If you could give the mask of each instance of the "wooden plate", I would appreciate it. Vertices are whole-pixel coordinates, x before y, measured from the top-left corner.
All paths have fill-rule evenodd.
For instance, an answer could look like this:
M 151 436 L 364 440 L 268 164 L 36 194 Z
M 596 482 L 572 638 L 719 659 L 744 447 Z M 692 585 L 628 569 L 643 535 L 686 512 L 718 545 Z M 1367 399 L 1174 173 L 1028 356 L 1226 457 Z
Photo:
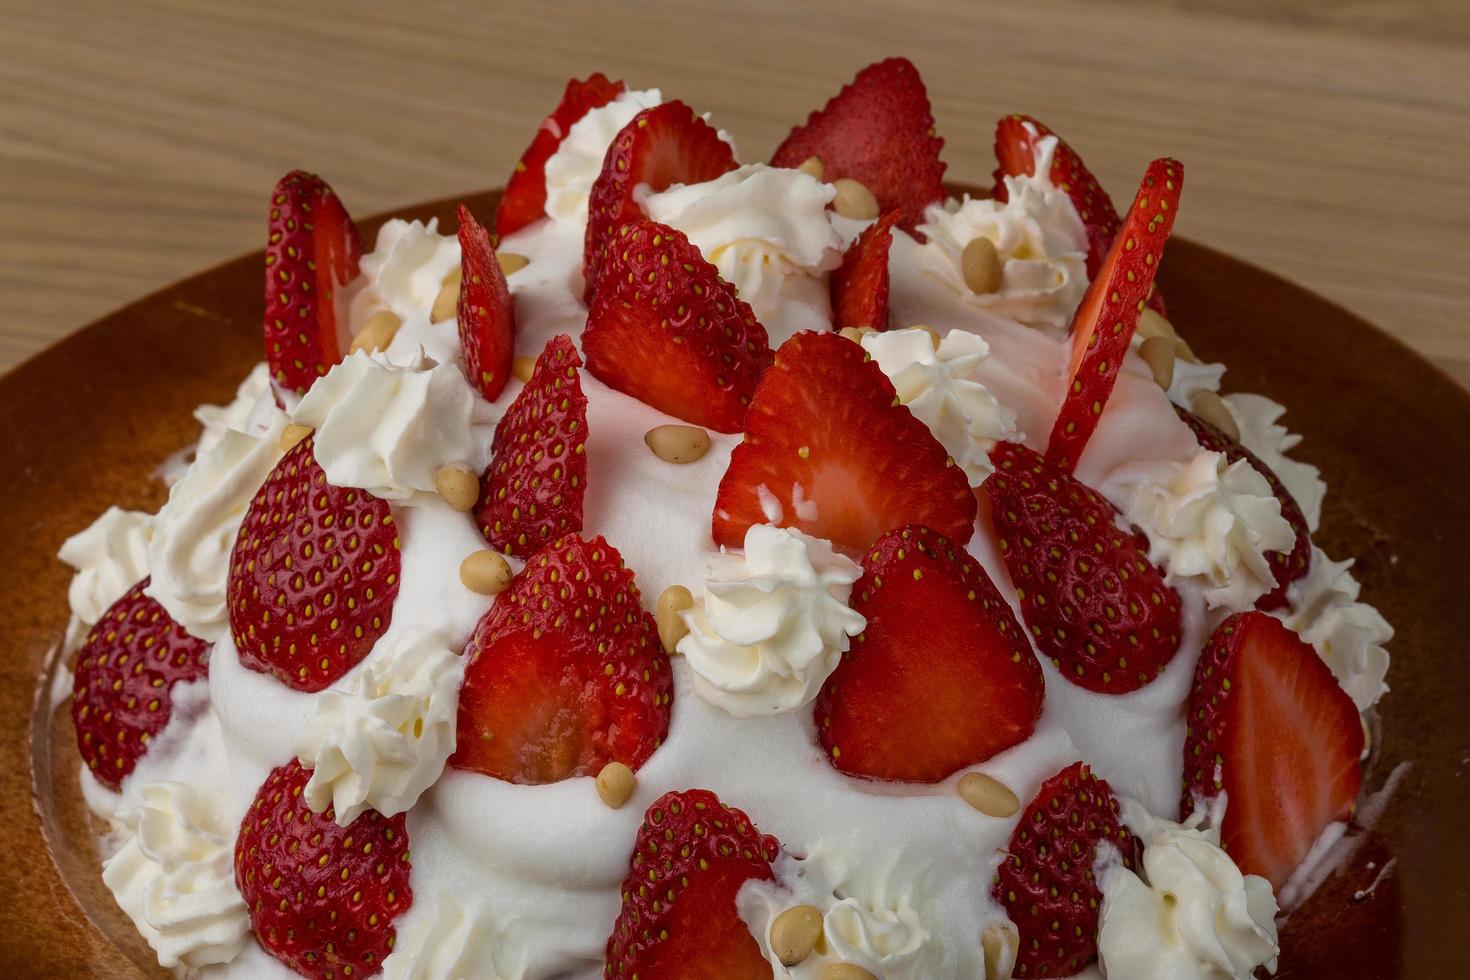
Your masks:
M 1320 466 L 1331 488 L 1318 541 L 1334 556 L 1357 555 L 1356 575 L 1399 633 L 1366 789 L 1378 793 L 1394 773 L 1392 790 L 1368 808 L 1379 812 L 1356 853 L 1284 926 L 1283 979 L 1464 977 L 1463 932 L 1470 918 L 1470 755 L 1470 677 L 1459 605 L 1470 599 L 1465 548 L 1470 522 L 1470 395 L 1395 341 L 1353 315 L 1268 273 L 1188 241 L 1175 241 L 1162 272 L 1173 320 L 1202 356 L 1227 362 L 1229 390 L 1261 392 L 1288 405 L 1290 427 L 1306 436 L 1299 456 Z M 155 466 L 197 437 L 190 411 L 200 403 L 225 401 L 260 353 L 262 257 L 258 252 L 188 279 L 91 324 L 0 379 L 0 547 L 0 714 L 4 718 L 0 757 L 0 975 L 162 976 L 152 955 L 101 884 L 92 826 L 81 802 L 70 714 L 52 695 L 53 652 L 67 620 L 68 569 L 54 557 L 61 542 L 111 504 L 154 511 L 166 497 Z M 453 203 L 446 200 L 407 211 L 454 227 Z M 492 215 L 498 196 L 489 192 L 468 200 L 478 215 Z

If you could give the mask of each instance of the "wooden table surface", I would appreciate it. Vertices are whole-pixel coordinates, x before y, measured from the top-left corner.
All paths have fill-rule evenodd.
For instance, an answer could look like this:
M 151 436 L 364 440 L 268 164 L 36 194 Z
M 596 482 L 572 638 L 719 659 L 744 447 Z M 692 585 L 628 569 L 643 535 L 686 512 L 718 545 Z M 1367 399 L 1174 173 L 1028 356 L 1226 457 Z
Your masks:
M 796 3 L 785 0 L 682 0 L 448 3 L 167 0 L 0 0 L 0 370 L 121 303 L 264 243 L 266 195 L 279 175 L 297 166 L 321 172 L 360 215 L 502 182 L 567 78 L 599 70 L 689 101 L 734 135 L 745 159 L 762 159 L 788 130 L 865 64 L 891 53 L 910 56 L 926 76 L 952 179 L 982 181 L 990 171 L 992 122 L 1004 112 L 1029 111 L 1068 137 L 1116 196 L 1124 199 L 1149 158 L 1170 153 L 1189 167 L 1178 231 L 1283 274 L 1361 313 L 1470 386 L 1470 5 L 1464 0 L 1073 0 Z

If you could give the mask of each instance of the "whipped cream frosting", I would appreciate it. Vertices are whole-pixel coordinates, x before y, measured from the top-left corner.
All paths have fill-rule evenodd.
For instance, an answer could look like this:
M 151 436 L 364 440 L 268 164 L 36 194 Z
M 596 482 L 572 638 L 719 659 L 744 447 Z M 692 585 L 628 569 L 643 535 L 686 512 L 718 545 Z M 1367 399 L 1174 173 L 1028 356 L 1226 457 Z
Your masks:
M 602 167 L 607 150 L 620 130 L 642 110 L 661 104 L 664 99 L 658 89 L 624 91 L 608 104 L 591 110 L 571 126 L 556 150 L 544 165 L 546 192 L 546 214 L 553 220 L 584 228 L 588 218 L 588 196 Z
M 1221 846 L 1218 828 L 1224 805 L 1222 796 L 1206 826 L 1204 812 L 1198 811 L 1182 824 L 1155 817 L 1135 801 L 1123 800 L 1122 819 L 1143 841 L 1142 876 L 1114 861 L 1099 877 L 1103 898 L 1099 944 L 1100 960 L 1105 976 L 1130 980 L 1252 980 L 1259 965 L 1274 973 L 1279 949 L 1275 919 L 1277 904 L 1269 882 L 1256 875 L 1243 875 Z
M 471 895 L 461 896 L 440 893 L 432 898 L 432 914 L 415 917 L 409 926 L 398 931 L 393 952 L 383 961 L 384 980 L 444 980 L 464 978 L 478 980 L 522 980 L 527 976 L 525 949 L 488 910 L 484 902 Z
M 1178 405 L 1189 410 L 1198 395 L 1206 391 L 1219 392 L 1225 370 L 1224 364 L 1205 362 L 1196 362 L 1179 357 L 1174 361 L 1173 376 L 1168 392 L 1169 398 Z M 1139 345 L 1140 338 L 1135 334 L 1134 351 Z
M 68 591 L 68 600 L 74 620 L 84 631 L 97 623 L 111 606 L 129 589 L 148 574 L 148 547 L 152 536 L 153 516 L 142 512 L 124 510 L 113 505 L 85 529 L 67 539 L 58 551 L 58 557 L 75 569 Z
M 861 343 L 895 387 L 900 402 L 929 429 L 952 459 L 964 470 L 972 486 L 978 486 L 993 469 L 988 456 L 998 441 L 1020 439 L 1015 413 L 1000 402 L 985 386 L 973 378 L 974 370 L 989 352 L 989 345 L 978 335 L 962 331 L 951 331 L 936 346 L 927 330 L 915 328 L 871 333 L 864 336 Z
M 702 698 L 740 718 L 791 711 L 812 701 L 866 621 L 846 604 L 853 585 L 862 569 L 827 542 L 795 530 L 755 524 L 746 532 L 743 553 L 725 552 L 711 557 L 702 595 L 683 616 L 690 630 L 677 646 L 696 676 L 696 688 Z
M 350 685 L 320 692 L 314 712 L 293 746 L 298 758 L 312 773 L 304 793 L 309 808 L 318 813 L 333 805 L 337 824 L 345 827 L 367 808 L 389 817 L 409 809 L 439 776 L 455 746 L 458 697 L 465 659 L 449 646 L 447 633 L 436 631 L 409 637 L 359 672 Z
M 406 322 L 429 312 L 447 275 L 460 269 L 460 247 L 456 236 L 439 234 L 437 218 L 427 222 L 392 219 L 380 228 L 373 251 L 363 256 L 359 263 L 363 278 L 352 298 L 352 317 L 354 322 L 379 309 L 387 309 Z
M 1287 609 L 1281 617 L 1285 624 L 1313 646 L 1361 712 L 1371 708 L 1388 689 L 1385 681 L 1391 658 L 1384 646 L 1393 638 L 1394 630 L 1376 608 L 1359 600 L 1360 586 L 1350 572 L 1354 560 L 1334 562 L 1319 548 L 1313 546 L 1308 574 L 1290 584 L 1287 590 Z
M 203 456 L 219 443 L 226 431 L 233 430 L 255 435 L 270 423 L 270 410 L 274 407 L 268 363 L 262 361 L 255 366 L 237 388 L 234 398 L 224 405 L 202 405 L 195 410 L 194 416 L 202 427 L 195 449 L 195 456 Z
M 1290 432 L 1277 421 L 1285 412 L 1285 407 L 1262 395 L 1247 393 L 1231 393 L 1221 398 L 1240 430 L 1240 443 L 1272 470 L 1301 509 L 1311 531 L 1317 531 L 1326 487 L 1316 466 L 1289 458 L 1286 454 L 1301 442 L 1301 436 Z

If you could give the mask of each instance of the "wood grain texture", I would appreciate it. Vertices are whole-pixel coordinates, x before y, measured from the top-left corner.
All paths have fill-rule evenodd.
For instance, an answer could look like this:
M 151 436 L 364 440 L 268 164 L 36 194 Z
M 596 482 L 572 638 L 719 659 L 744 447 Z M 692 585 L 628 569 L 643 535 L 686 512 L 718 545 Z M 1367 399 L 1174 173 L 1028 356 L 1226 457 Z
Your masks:
M 501 184 L 567 77 L 598 69 L 684 98 L 735 135 L 746 159 L 757 159 L 863 64 L 895 52 L 915 59 L 928 81 L 953 180 L 982 180 L 991 168 L 992 120 L 1007 111 L 1030 111 L 1064 133 L 1121 198 L 1150 158 L 1167 153 L 1186 161 L 1189 177 L 1179 232 L 1279 272 L 1361 313 L 1470 385 L 1470 199 L 1461 186 L 1470 160 L 1470 5 L 1460 0 L 1231 0 L 1031 0 L 1024 4 L 942 0 L 792 4 L 786 0 L 497 3 L 138 0 L 0 1 L 0 370 L 131 298 L 261 244 L 267 191 L 282 173 L 299 165 L 326 175 L 357 213 Z

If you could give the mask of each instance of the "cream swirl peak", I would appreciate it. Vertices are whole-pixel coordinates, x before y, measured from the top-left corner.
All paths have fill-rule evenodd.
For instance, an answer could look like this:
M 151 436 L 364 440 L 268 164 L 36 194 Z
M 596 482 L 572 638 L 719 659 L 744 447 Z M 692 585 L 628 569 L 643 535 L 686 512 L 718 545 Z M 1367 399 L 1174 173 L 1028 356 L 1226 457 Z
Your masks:
M 152 535 L 153 515 L 111 506 L 85 529 L 66 539 L 57 556 L 76 570 L 68 589 L 68 600 L 74 616 L 79 624 L 88 628 L 98 622 L 109 607 L 129 589 L 148 574 L 148 549 Z
M 589 192 L 601 170 L 608 147 L 621 129 L 642 110 L 661 104 L 663 98 L 658 88 L 640 91 L 624 91 L 608 104 L 588 111 L 566 133 L 556 151 L 545 163 L 546 213 L 552 220 L 584 228 L 587 221 Z

